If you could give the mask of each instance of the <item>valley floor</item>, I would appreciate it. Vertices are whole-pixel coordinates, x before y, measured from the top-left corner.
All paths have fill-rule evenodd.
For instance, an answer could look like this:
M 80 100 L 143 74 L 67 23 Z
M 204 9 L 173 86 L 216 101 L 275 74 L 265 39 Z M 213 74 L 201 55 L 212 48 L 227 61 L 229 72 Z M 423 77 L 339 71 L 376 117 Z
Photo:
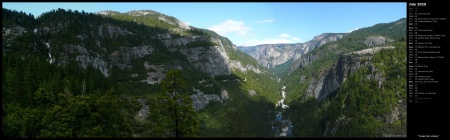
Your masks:
M 283 86 L 281 93 L 282 99 L 277 102 L 276 107 L 277 108 L 281 108 L 281 111 L 275 111 L 274 113 L 276 114 L 275 121 L 272 121 L 272 131 L 275 133 L 275 137 L 292 137 L 292 131 L 293 127 L 292 123 L 289 119 L 289 116 L 286 120 L 286 118 L 283 119 L 283 116 L 284 110 L 289 108 L 289 106 L 284 104 L 284 103 L 286 96 L 285 97 L 286 91 L 285 93 L 286 86 Z

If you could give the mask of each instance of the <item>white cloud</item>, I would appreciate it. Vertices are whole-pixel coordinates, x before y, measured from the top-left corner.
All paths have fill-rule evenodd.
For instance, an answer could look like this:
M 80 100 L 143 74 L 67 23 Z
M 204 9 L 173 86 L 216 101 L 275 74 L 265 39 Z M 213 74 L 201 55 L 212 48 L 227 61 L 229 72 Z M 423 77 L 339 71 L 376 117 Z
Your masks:
M 266 20 L 261 20 L 255 21 L 258 23 L 268 23 L 276 21 L 272 19 L 264 19 Z
M 278 36 L 281 38 L 289 38 L 290 36 L 290 35 L 286 33 L 283 33 Z
M 214 31 L 218 33 L 218 34 L 225 35 L 229 33 L 234 32 L 240 35 L 241 36 L 246 36 L 251 28 L 245 25 L 243 21 L 234 21 L 236 20 L 229 19 L 218 25 L 214 25 L 208 28 L 209 29 Z
M 360 28 L 356 28 L 354 29 L 347 32 L 348 33 L 350 33 L 359 29 Z
M 297 42 L 301 41 L 300 40 L 299 38 L 295 37 L 294 37 L 290 40 Z

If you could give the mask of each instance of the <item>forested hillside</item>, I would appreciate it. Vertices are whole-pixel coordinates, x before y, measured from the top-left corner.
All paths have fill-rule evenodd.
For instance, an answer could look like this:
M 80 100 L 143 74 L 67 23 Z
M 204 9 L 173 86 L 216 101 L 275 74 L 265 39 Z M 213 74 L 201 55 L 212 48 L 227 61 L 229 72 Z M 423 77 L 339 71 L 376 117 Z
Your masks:
M 60 9 L 49 11 L 36 18 L 29 14 L 2 8 L 2 55 L 3 59 L 2 84 L 3 95 L 2 102 L 2 129 L 6 137 L 229 137 L 233 136 L 266 137 L 270 130 L 270 117 L 267 109 L 273 109 L 274 103 L 279 97 L 276 83 L 272 74 L 249 56 L 237 50 L 231 41 L 209 30 L 187 26 L 175 18 L 150 10 L 131 11 L 126 13 L 107 11 L 92 13 Z M 175 99 L 164 85 L 172 70 L 185 83 L 179 99 Z M 175 101 L 183 99 L 186 106 L 172 108 L 173 102 L 163 103 L 168 99 Z M 174 109 L 182 111 L 183 121 L 179 120 L 169 112 Z M 232 116 L 240 116 L 243 120 L 237 121 Z M 249 115 L 241 116 L 242 112 Z
M 286 114 L 291 116 L 294 127 L 294 135 L 300 137 L 382 137 L 386 133 L 406 136 L 406 52 L 405 33 L 406 23 L 404 18 L 391 23 L 379 24 L 370 27 L 361 29 L 348 34 L 340 40 L 315 49 L 301 58 L 292 65 L 289 72 L 285 77 L 284 82 L 287 86 L 287 95 L 292 99 L 288 103 L 290 107 Z
M 58 9 L 47 12 L 38 17 L 29 14 L 2 8 L 2 130 L 5 137 L 48 138 L 46 137 L 69 138 L 125 137 L 131 138 L 164 137 L 287 137 L 380 137 L 384 134 L 406 135 L 406 22 L 405 18 L 389 23 L 382 23 L 348 33 L 325 33 L 304 44 L 296 44 L 304 48 L 292 48 L 281 57 L 276 57 L 270 52 L 282 52 L 279 47 L 268 45 L 267 49 L 273 49 L 264 56 L 264 63 L 271 64 L 271 70 L 249 55 L 239 50 L 232 41 L 210 30 L 190 26 L 174 17 L 150 10 L 136 10 L 123 13 L 115 11 L 100 11 L 96 13 Z M 272 60 L 281 60 L 276 62 L 268 62 Z

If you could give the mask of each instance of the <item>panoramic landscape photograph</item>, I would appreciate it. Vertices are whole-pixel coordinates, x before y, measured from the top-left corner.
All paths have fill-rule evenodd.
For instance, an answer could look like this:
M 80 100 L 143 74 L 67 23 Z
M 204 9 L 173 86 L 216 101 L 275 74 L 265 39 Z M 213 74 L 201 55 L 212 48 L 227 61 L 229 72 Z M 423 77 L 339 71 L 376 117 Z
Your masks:
M 245 138 L 363 138 L 406 137 L 407 127 L 406 46 L 406 2 L 308 2 L 274 3 L 265 2 L 253 3 L 152 3 L 130 3 L 26 2 L 2 2 L 2 131 L 4 137 L 15 138 Z

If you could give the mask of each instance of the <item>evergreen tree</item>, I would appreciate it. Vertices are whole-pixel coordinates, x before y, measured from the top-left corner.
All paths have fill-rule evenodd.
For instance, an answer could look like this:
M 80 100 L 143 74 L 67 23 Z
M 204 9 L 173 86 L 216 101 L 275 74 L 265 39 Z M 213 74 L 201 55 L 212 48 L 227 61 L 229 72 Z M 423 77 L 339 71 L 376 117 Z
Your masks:
M 194 110 L 192 102 L 189 96 L 185 93 L 186 87 L 186 82 L 182 79 L 181 75 L 181 71 L 177 70 L 169 70 L 166 75 L 162 82 L 162 89 L 166 94 L 160 94 L 153 100 L 149 101 L 152 111 L 149 118 L 153 127 L 153 134 L 150 136 L 165 137 L 174 137 L 178 138 L 183 137 L 196 137 L 198 132 L 199 126 L 199 122 L 197 119 L 197 114 Z M 169 132 L 165 131 L 168 130 Z
M 244 137 L 249 136 L 249 128 L 251 128 L 251 121 L 249 117 L 251 115 L 245 110 L 244 103 L 241 101 L 236 101 L 233 107 L 228 107 L 225 112 L 225 115 L 223 119 L 223 122 L 225 125 L 226 136 L 237 137 Z

